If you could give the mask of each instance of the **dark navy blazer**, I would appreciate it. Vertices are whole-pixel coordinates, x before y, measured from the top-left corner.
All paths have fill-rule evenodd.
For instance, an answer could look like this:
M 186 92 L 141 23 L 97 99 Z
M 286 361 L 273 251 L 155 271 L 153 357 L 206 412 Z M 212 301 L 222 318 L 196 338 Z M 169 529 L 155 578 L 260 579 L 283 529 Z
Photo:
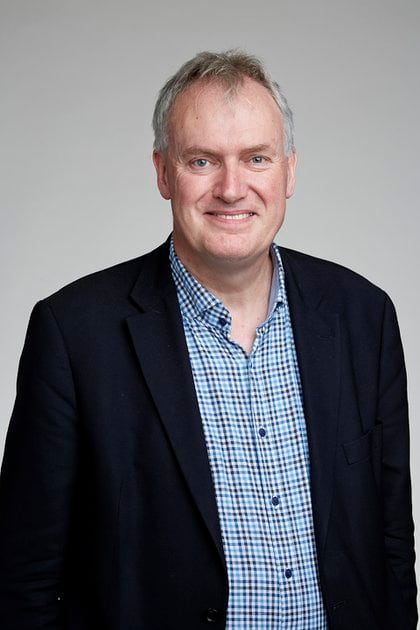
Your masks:
M 81 279 L 37 304 L 31 317 L 19 371 L 17 397 L 7 438 L 0 485 L 0 629 L 7 630 L 192 630 L 209 625 L 224 629 L 228 595 L 228 584 L 215 497 L 183 329 L 165 244 L 150 254 Z M 302 384 L 310 450 L 312 499 L 321 586 L 331 630 L 415 630 L 417 616 L 410 490 L 406 381 L 402 350 L 394 309 L 386 294 L 356 274 L 337 265 L 282 248 L 282 257 Z

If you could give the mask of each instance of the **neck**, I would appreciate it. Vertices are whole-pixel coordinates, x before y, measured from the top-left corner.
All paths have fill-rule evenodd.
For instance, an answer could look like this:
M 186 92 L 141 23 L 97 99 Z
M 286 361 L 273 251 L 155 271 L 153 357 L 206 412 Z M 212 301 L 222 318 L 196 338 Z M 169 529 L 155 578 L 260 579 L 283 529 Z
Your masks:
M 232 326 L 231 337 L 250 353 L 255 337 L 255 330 L 267 317 L 268 308 L 272 278 L 273 265 L 269 251 L 263 256 L 247 264 L 226 264 L 219 267 L 193 263 L 195 262 L 175 251 L 186 268 L 195 278 L 224 304 L 229 311 L 232 318 Z

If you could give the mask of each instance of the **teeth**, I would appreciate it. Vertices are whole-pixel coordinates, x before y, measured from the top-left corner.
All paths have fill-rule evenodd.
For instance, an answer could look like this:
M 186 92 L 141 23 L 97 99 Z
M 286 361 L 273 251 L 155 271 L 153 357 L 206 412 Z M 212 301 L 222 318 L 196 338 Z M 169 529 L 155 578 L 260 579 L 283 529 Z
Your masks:
M 233 220 L 238 220 L 246 218 L 253 215 L 253 213 L 243 213 L 234 215 L 230 214 L 219 214 L 215 215 L 217 216 L 224 219 Z

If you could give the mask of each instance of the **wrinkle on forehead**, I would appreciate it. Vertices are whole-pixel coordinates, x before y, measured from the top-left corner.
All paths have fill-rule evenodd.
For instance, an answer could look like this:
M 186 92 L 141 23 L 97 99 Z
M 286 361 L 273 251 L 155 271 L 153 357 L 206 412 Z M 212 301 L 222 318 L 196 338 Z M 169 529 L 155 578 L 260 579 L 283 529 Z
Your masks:
M 200 119 L 200 112 L 203 101 L 207 100 L 212 102 L 216 113 L 227 105 L 234 116 L 235 114 L 235 104 L 239 95 L 239 85 L 234 88 L 230 86 L 225 88 L 225 86 L 215 81 L 205 81 L 201 80 L 193 84 L 180 95 L 175 102 L 171 114 L 170 123 L 176 115 L 180 118 L 188 112 L 192 110 L 196 119 Z
M 216 80 L 209 80 L 201 79 L 192 84 L 183 92 L 177 97 L 171 111 L 169 119 L 169 133 L 175 116 L 179 125 L 179 120 L 183 120 L 189 109 L 194 112 L 194 116 L 197 121 L 200 117 L 200 112 L 203 101 L 205 100 L 213 102 L 215 113 L 216 113 L 228 105 L 230 114 L 236 117 L 236 106 L 239 98 L 246 103 L 250 110 L 258 112 L 265 99 L 264 96 L 269 97 L 268 99 L 273 105 L 273 114 L 279 118 L 281 128 L 283 124 L 281 113 L 275 100 L 267 89 L 256 81 L 245 76 L 242 80 L 231 85 L 227 85 Z M 249 95 L 249 86 L 256 86 L 261 89 L 256 91 L 251 99 Z
M 182 144 L 186 141 L 185 132 L 189 138 L 186 144 L 201 146 L 200 130 L 208 142 L 209 137 L 215 141 L 219 137 L 226 142 L 229 135 L 229 119 L 240 121 L 244 115 L 251 129 L 267 129 L 267 117 L 271 119 L 272 129 L 283 147 L 283 123 L 281 113 L 274 99 L 265 87 L 252 79 L 245 78 L 242 83 L 237 85 L 237 89 L 228 91 L 223 85 L 215 81 L 197 81 L 181 94 L 175 102 L 169 122 L 169 137 L 168 150 L 174 157 L 180 155 L 178 143 L 182 137 Z M 249 146 L 275 141 L 274 136 L 260 140 L 259 133 L 252 132 L 253 136 L 249 142 Z M 239 142 L 247 133 L 249 128 L 245 127 L 230 139 Z M 215 120 L 220 120 L 221 128 L 214 126 Z M 209 132 L 209 125 L 213 125 L 213 129 Z M 190 132 L 196 137 L 191 139 Z

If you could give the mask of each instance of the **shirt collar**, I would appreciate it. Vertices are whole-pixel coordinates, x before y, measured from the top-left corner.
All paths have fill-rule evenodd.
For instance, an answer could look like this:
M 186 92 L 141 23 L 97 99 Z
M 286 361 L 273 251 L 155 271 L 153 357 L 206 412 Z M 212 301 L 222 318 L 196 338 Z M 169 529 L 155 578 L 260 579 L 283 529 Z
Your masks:
M 284 271 L 281 259 L 280 250 L 279 246 L 273 243 L 270 250 L 273 266 L 273 271 L 269 302 L 268 311 L 268 318 L 270 317 L 279 303 L 285 302 L 285 290 Z
M 172 238 L 171 240 L 169 254 L 171 270 L 177 290 L 182 314 L 187 317 L 193 319 L 197 318 L 203 319 L 213 326 L 226 330 L 227 325 L 231 322 L 230 313 L 221 301 L 217 298 L 194 277 L 190 274 L 176 254 Z M 280 252 L 280 248 L 277 244 L 273 243 L 270 250 L 273 266 L 273 273 L 270 294 L 267 321 L 271 318 L 278 305 L 286 300 L 284 273 Z

